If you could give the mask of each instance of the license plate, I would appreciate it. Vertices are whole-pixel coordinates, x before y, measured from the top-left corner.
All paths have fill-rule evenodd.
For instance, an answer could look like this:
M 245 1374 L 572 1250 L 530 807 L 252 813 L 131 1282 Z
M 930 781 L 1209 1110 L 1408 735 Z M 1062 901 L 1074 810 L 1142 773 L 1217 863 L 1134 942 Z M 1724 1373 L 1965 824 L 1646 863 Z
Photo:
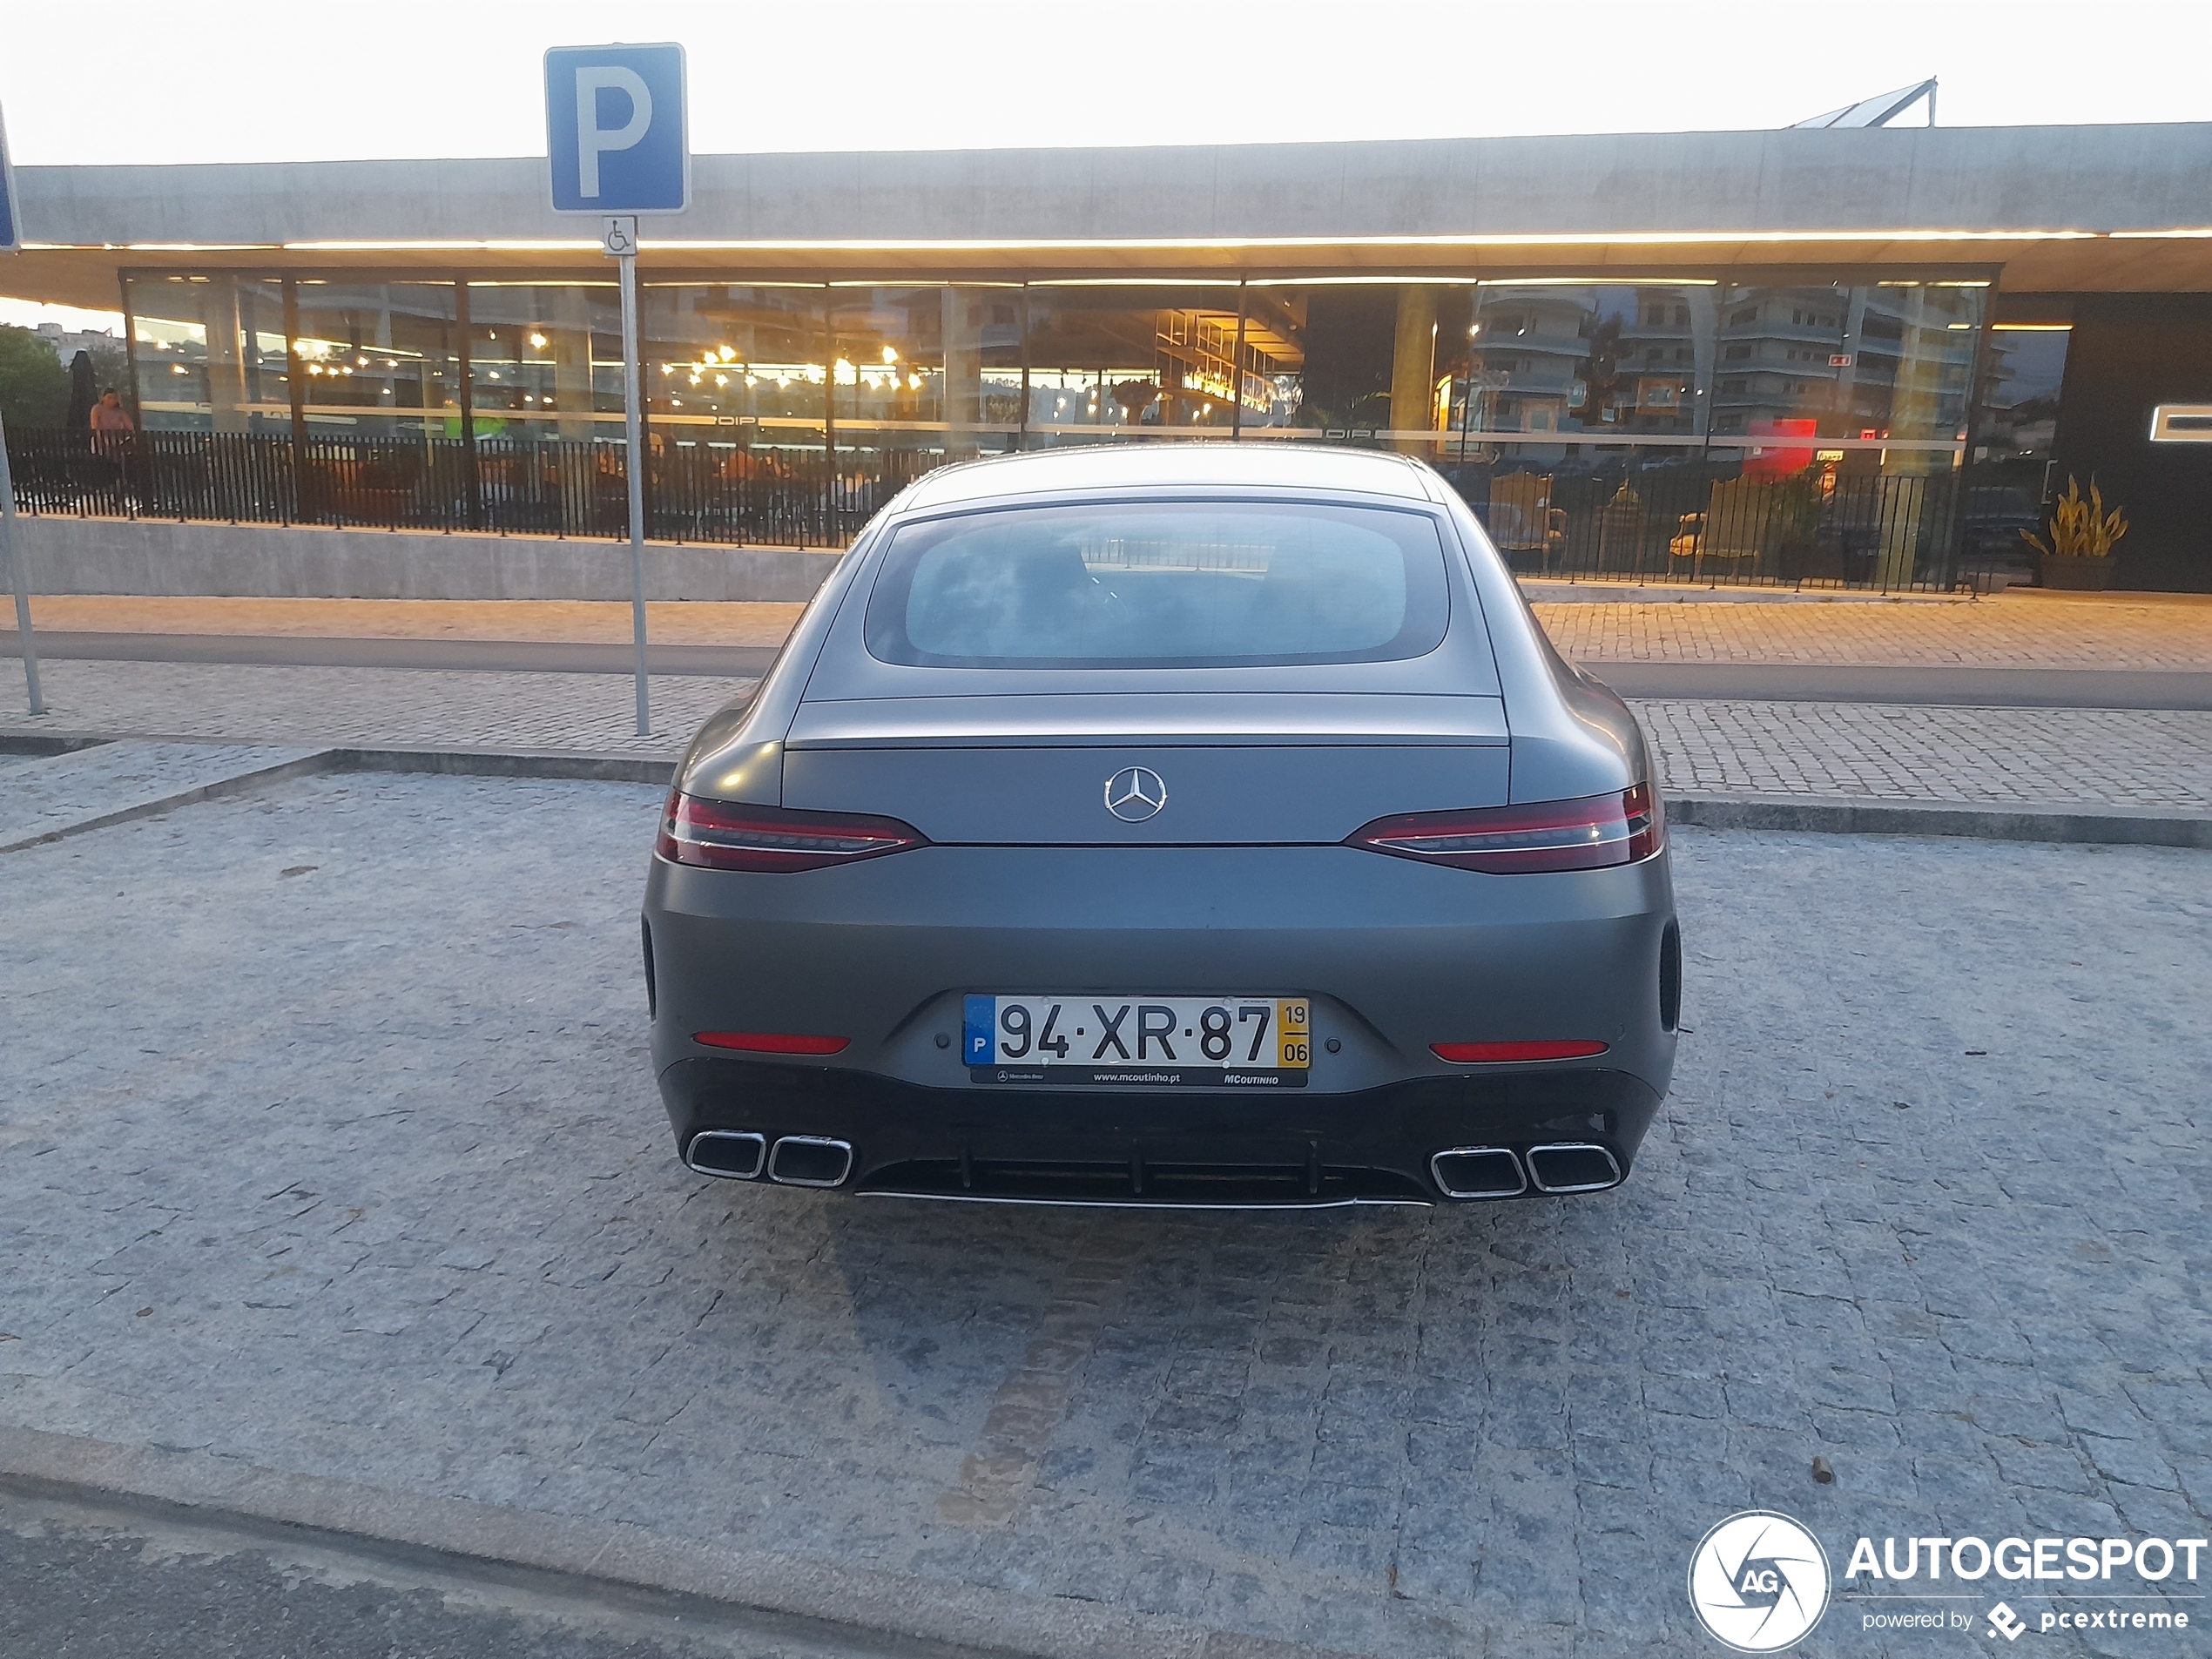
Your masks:
M 964 1056 L 974 1082 L 1135 1087 L 1203 1086 L 1298 1088 L 1305 1086 L 1310 1066 L 1310 1008 L 1305 998 L 1255 995 L 1117 999 L 1086 995 L 969 995 L 964 1003 Z

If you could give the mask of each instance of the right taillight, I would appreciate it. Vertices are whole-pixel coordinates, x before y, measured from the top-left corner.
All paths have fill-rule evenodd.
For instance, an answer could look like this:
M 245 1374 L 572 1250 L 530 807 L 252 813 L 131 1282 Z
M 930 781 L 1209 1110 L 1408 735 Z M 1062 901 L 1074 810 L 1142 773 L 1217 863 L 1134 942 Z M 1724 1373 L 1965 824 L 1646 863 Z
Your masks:
M 840 865 L 929 845 L 919 831 L 895 819 L 854 814 L 804 812 L 696 798 L 671 791 L 656 849 L 659 856 L 676 863 L 726 870 L 790 873 Z
M 1403 814 L 1375 820 L 1349 837 L 1346 844 L 1420 861 L 1496 873 L 1561 872 L 1608 867 L 1632 863 L 1656 855 L 1664 845 L 1663 814 L 1656 791 L 1646 782 L 1623 791 L 1579 799 L 1499 807 Z

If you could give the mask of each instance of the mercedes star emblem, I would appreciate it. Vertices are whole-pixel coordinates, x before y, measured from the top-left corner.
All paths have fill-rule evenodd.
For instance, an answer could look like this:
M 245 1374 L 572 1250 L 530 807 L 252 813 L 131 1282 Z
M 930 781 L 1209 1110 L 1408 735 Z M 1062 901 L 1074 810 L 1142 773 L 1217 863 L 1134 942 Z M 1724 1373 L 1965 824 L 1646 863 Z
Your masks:
M 1157 773 L 1143 766 L 1130 766 L 1115 772 L 1104 786 L 1104 805 L 1115 817 L 1127 822 L 1141 822 L 1157 815 L 1166 805 L 1167 792 L 1164 782 Z

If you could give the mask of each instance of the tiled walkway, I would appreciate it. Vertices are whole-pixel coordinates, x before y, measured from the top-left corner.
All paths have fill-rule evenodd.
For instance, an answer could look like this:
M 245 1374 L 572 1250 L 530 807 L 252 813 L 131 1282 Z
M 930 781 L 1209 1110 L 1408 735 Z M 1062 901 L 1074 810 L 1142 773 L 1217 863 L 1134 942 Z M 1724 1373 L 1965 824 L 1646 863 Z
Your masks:
M 1576 660 L 1933 667 L 2212 671 L 2212 600 L 2065 597 L 2022 592 L 1980 601 L 1721 603 L 1541 600 L 1534 608 L 1562 651 Z M 627 643 L 632 624 L 627 604 L 572 601 L 496 602 L 179 598 L 74 596 L 37 599 L 36 622 L 52 631 Z M 803 607 L 779 604 L 658 604 L 649 607 L 651 637 L 667 644 L 779 644 Z
M 1655 662 L 2033 669 L 2108 669 L 2212 671 L 2212 602 L 2079 599 L 2025 593 L 1979 602 L 1820 603 L 1541 603 L 1534 608 L 1563 655 L 1583 662 Z
M 1858 704 L 1669 699 L 1635 704 L 1672 794 L 1765 795 L 2004 804 L 2114 804 L 2190 812 L 2212 810 L 2212 712 L 2044 709 L 1973 709 Z M 656 736 L 636 737 L 630 679 L 619 675 L 60 661 L 44 669 L 50 715 L 37 721 L 22 713 L 19 686 L 11 686 L 0 731 L 191 738 L 226 743 L 566 751 L 675 758 L 703 718 L 750 682 L 719 677 L 664 677 L 652 681 Z
M 2212 711 L 1966 708 L 1810 702 L 1638 699 L 1634 705 L 1659 760 L 1667 792 L 1703 797 L 1768 795 L 2004 806 L 2125 806 L 2188 813 L 2212 812 Z

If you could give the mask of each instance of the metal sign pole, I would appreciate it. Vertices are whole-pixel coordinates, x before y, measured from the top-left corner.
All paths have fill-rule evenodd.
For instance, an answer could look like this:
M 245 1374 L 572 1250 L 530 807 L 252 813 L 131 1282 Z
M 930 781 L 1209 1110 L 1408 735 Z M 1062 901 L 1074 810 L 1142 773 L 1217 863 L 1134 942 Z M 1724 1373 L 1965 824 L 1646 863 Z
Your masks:
M 28 573 L 17 532 L 17 516 L 11 475 L 7 456 L 4 422 L 0 420 L 0 557 L 4 557 L 11 570 L 15 607 L 30 713 L 35 716 L 45 715 L 30 610 Z
M 605 249 L 617 260 L 620 279 L 624 381 L 627 493 L 631 551 L 637 736 L 651 735 L 647 657 L 647 633 L 644 567 L 644 488 L 647 462 L 643 447 L 640 348 L 636 273 L 636 219 L 623 217 L 606 220 Z

